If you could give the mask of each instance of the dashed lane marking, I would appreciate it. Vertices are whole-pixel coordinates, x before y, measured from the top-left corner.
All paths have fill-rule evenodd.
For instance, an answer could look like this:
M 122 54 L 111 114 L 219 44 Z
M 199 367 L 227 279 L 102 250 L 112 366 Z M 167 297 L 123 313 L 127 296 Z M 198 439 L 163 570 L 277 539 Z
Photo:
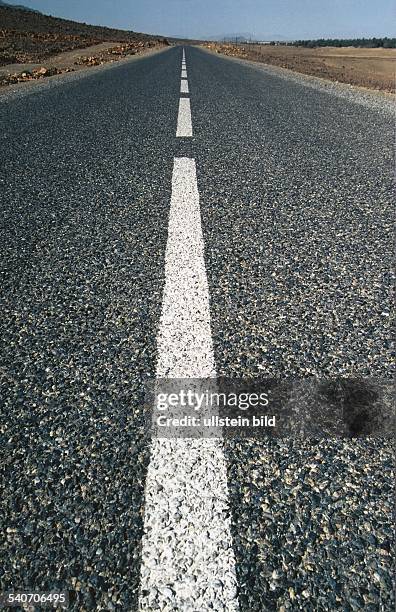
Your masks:
M 226 465 L 221 439 L 174 439 L 154 438 L 152 442 L 151 457 L 146 480 L 144 530 L 142 544 L 141 588 L 139 602 L 139 610 L 178 610 L 178 612 L 220 610 L 234 612 L 238 611 L 237 586 L 228 500 Z M 197 379 L 216 376 L 213 346 L 210 323 L 209 293 L 206 273 L 195 160 L 188 158 L 174 158 L 168 237 L 165 258 L 165 283 L 160 326 L 157 339 L 157 378 Z
M 176 137 L 192 137 L 192 124 L 191 113 L 190 98 L 180 98 L 179 103 L 179 107 L 177 125 Z

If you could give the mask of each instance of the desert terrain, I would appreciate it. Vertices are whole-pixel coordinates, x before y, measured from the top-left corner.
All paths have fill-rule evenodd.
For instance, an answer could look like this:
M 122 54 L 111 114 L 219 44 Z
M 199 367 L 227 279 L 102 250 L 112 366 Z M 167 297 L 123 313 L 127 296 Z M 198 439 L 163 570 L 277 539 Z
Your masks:
M 85 24 L 44 15 L 35 12 L 0 6 L 0 86 L 46 77 L 65 72 L 69 72 L 118 60 L 144 51 L 150 48 L 160 47 L 169 43 L 162 37 L 157 37 L 131 31 L 118 30 L 99 26 L 92 26 Z
M 395 71 L 396 49 L 375 48 L 335 47 L 327 47 L 309 48 L 281 45 L 267 45 L 245 44 L 238 45 L 228 44 L 208 43 L 207 47 L 223 54 L 271 64 L 306 74 L 363 87 L 395 93 Z

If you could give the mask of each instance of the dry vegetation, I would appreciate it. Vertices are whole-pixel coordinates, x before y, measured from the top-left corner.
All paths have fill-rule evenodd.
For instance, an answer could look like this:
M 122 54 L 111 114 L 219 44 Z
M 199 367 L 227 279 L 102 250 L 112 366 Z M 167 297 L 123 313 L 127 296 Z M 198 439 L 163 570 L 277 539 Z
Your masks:
M 223 54 L 261 62 L 278 66 L 306 74 L 359 86 L 395 93 L 395 69 L 396 49 L 373 48 L 337 47 L 327 47 L 309 48 L 281 45 L 238 45 L 213 43 L 207 45 L 207 47 Z

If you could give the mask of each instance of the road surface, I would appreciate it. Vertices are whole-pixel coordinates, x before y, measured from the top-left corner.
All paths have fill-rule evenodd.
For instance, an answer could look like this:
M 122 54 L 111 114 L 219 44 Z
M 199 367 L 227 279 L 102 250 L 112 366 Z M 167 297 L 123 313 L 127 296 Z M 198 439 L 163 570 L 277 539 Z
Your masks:
M 392 118 L 385 104 L 370 102 L 370 96 L 208 53 L 200 48 L 186 47 L 176 47 L 140 59 L 1 95 L 0 147 L 2 292 L 1 415 L 1 589 L 69 590 L 71 610 L 239 610 L 246 612 L 281 610 L 393 610 L 392 558 L 394 453 L 391 442 L 375 438 L 339 439 L 151 440 L 146 430 L 146 380 L 162 376 L 258 378 L 390 377 Z

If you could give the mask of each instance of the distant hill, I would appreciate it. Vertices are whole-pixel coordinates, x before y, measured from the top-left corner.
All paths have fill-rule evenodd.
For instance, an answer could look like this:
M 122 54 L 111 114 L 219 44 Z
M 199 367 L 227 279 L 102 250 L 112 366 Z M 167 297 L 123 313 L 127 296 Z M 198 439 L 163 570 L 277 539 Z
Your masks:
M 277 34 L 254 34 L 244 32 L 246 33 L 240 33 L 224 34 L 216 36 L 211 36 L 206 38 L 206 40 L 216 41 L 235 42 L 240 43 L 252 41 L 252 42 L 259 41 L 287 41 L 287 38 L 285 36 Z
M 142 46 L 150 41 L 167 44 L 164 40 L 157 37 L 132 31 L 120 30 L 99 26 L 95 26 L 50 16 L 35 11 L 25 10 L 7 4 L 0 0 L 0 20 L 2 37 L 0 48 L 0 66 L 11 64 L 26 63 L 41 63 L 47 58 L 64 52 L 87 47 L 107 42 L 128 43 L 142 42 Z
M 42 14 L 42 13 L 28 9 L 22 10 L 14 5 L 7 4 L 2 0 L 0 0 L 0 21 L 2 30 L 11 30 L 25 33 L 30 32 L 57 35 L 77 36 L 91 41 L 98 42 L 113 41 L 126 42 L 132 39 L 141 38 L 150 38 L 149 36 L 131 31 L 114 29 L 102 26 L 96 26 Z
M 41 14 L 40 11 L 21 5 L 15 5 L 4 2 L 1 0 L 0 1 L 0 7 L 9 7 L 15 9 L 27 11 L 35 13 Z

